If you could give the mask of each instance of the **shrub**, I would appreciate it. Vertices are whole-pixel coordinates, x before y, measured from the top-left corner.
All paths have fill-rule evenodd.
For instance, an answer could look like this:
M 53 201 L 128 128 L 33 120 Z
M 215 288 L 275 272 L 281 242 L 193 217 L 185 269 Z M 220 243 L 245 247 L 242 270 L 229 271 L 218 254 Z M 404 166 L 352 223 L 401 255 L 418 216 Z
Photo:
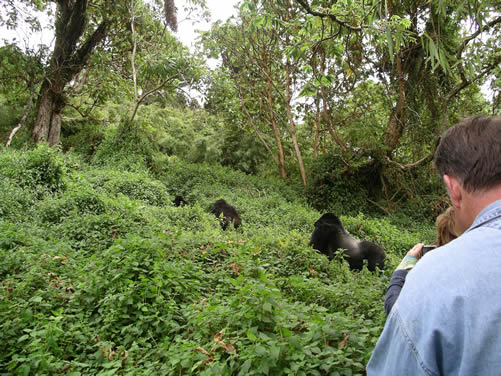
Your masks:
M 33 150 L 22 153 L 16 151 L 4 153 L 0 160 L 0 175 L 3 175 L 17 182 L 20 186 L 32 189 L 45 189 L 51 192 L 58 192 L 63 190 L 65 186 L 64 176 L 66 167 L 59 153 L 46 145 L 41 144 Z
M 109 169 L 102 169 L 86 174 L 88 181 L 92 184 L 94 188 L 109 195 L 115 196 L 122 194 L 133 200 L 139 200 L 149 205 L 158 206 L 172 205 L 172 198 L 166 191 L 165 185 L 158 181 L 151 178 L 145 171 L 137 172 L 119 171 L 108 168 Z
M 136 121 L 132 123 L 124 118 L 120 122 L 116 128 L 110 128 L 106 130 L 104 138 L 98 147 L 91 161 L 93 165 L 102 167 L 106 166 L 110 166 L 115 169 L 129 171 L 143 171 L 151 167 L 155 144 L 149 139 L 147 133 L 143 132 L 144 124 Z
M 62 135 L 61 135 L 64 151 L 73 151 L 83 156 L 88 161 L 90 161 L 92 157 L 105 137 L 105 130 L 100 123 L 89 124 L 87 119 L 84 121 L 77 121 L 75 120 L 63 123 L 62 130 Z
M 0 176 L 0 218 L 7 219 L 13 221 L 21 221 L 29 209 L 37 199 L 37 193 L 27 189 L 24 189 L 17 184 L 14 180 L 9 178 Z
M 71 185 L 71 187 L 59 197 L 47 199 L 39 203 L 36 211 L 43 222 L 52 223 L 59 223 L 66 219 L 73 214 L 80 216 L 86 214 L 94 214 L 98 215 L 102 214 L 106 211 L 105 202 L 105 198 L 100 195 L 95 191 L 86 185 L 78 185 L 80 186 Z
M 355 215 L 360 212 L 369 213 L 374 212 L 374 207 L 369 204 L 368 199 L 376 199 L 381 185 L 379 174 L 380 167 L 374 159 L 367 155 L 354 153 L 350 158 L 348 162 L 344 160 L 347 156 L 342 156 L 335 154 L 325 154 L 321 156 L 312 164 L 311 173 L 311 178 L 306 193 L 309 203 L 318 210 L 332 211 L 338 215 Z

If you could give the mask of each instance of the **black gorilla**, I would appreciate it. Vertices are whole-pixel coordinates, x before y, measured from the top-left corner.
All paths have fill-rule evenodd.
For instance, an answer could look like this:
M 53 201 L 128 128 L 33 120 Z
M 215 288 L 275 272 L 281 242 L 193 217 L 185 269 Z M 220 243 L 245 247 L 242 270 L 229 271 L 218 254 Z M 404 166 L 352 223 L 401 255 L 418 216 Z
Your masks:
M 182 196 L 178 195 L 176 195 L 173 201 L 174 205 L 177 207 L 188 205 L 188 203 Z
M 330 259 L 334 259 L 337 249 L 343 249 L 347 260 L 351 269 L 362 270 L 364 260 L 369 261 L 367 266 L 370 271 L 375 271 L 376 266 L 380 269 L 384 268 L 385 253 L 383 249 L 374 243 L 367 241 L 361 241 L 356 239 L 345 230 L 341 222 L 337 216 L 331 213 L 326 213 L 319 218 L 315 223 L 315 229 L 312 234 L 310 245 L 315 249 L 319 251 Z
M 218 219 L 222 215 L 223 216 L 221 224 L 224 231 L 230 223 L 233 222 L 234 227 L 237 228 L 241 225 L 241 220 L 237 212 L 234 207 L 230 205 L 223 199 L 218 199 L 214 204 L 211 211 Z

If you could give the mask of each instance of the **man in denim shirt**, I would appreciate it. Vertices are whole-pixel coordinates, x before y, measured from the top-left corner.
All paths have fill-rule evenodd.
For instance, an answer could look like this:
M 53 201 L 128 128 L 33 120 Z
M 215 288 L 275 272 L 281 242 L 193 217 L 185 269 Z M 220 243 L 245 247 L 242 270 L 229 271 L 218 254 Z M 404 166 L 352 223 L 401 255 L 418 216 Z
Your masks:
M 403 267 L 411 270 L 406 277 L 404 286 L 390 312 L 384 329 L 367 367 L 367 375 L 397 375 L 461 375 L 468 376 L 501 375 L 501 118 L 475 117 L 465 120 L 445 132 L 435 153 L 435 165 L 446 186 L 455 211 L 458 230 L 465 233 L 453 241 L 426 254 L 419 262 L 410 254 L 403 261 Z

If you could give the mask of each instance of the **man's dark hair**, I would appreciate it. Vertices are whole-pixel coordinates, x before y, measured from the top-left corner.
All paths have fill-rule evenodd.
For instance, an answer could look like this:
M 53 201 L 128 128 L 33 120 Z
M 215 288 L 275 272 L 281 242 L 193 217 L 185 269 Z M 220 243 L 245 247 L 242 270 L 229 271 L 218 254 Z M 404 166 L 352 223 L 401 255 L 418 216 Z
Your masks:
M 468 192 L 487 190 L 501 184 L 501 117 L 495 117 L 475 116 L 464 120 L 447 130 L 443 135 L 435 152 L 434 163 L 440 176 L 447 174 L 460 180 L 464 187 Z

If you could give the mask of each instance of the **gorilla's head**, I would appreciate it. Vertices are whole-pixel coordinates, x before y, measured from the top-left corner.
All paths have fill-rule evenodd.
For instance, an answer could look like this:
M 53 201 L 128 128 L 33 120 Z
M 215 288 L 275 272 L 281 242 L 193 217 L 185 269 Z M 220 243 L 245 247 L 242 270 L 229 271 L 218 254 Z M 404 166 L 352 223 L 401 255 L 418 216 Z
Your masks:
M 344 228 L 340 220 L 335 214 L 331 213 L 325 213 L 314 223 L 315 227 L 326 226 L 331 226 L 339 229 L 344 232 Z

